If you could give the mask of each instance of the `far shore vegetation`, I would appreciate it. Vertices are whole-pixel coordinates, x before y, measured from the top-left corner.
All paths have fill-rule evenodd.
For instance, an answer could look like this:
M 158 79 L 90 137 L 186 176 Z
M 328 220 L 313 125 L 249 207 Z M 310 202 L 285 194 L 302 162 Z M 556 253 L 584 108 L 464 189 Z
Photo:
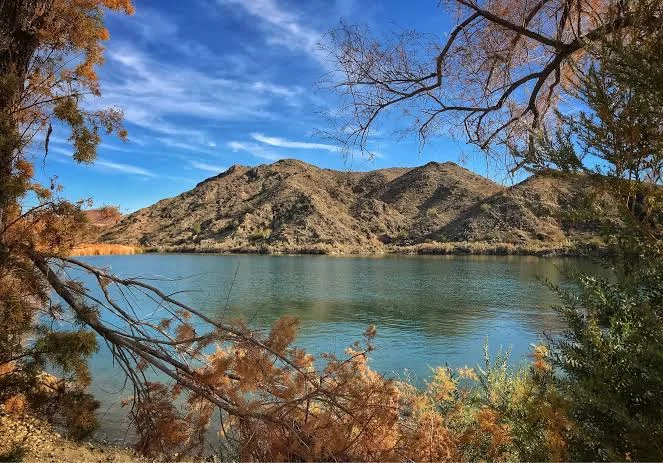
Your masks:
M 556 246 L 548 244 L 534 245 L 518 245 L 510 243 L 475 242 L 426 242 L 414 245 L 402 246 L 388 246 L 372 249 L 357 247 L 319 243 L 310 245 L 296 246 L 280 245 L 272 246 L 267 244 L 259 245 L 248 244 L 244 245 L 223 244 L 164 246 L 158 246 L 141 248 L 122 245 L 111 245 L 97 244 L 85 245 L 79 248 L 74 248 L 75 255 L 82 255 L 89 250 L 94 251 L 99 250 L 98 254 L 173 253 L 270 254 L 352 255 L 379 255 L 384 254 L 423 255 L 513 255 L 550 256 L 589 256 L 604 255 L 610 251 L 607 245 L 599 240 L 583 243 L 569 243 Z M 137 252 L 123 252 L 126 248 Z

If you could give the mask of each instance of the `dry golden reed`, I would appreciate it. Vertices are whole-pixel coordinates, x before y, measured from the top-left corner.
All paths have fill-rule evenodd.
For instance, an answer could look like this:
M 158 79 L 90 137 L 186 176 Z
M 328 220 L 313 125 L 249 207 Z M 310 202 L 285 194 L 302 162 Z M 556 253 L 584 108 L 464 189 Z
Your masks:
M 109 255 L 129 255 L 142 253 L 142 249 L 138 247 L 134 246 L 115 244 L 93 243 L 88 244 L 83 244 L 75 246 L 70 253 L 71 256 Z

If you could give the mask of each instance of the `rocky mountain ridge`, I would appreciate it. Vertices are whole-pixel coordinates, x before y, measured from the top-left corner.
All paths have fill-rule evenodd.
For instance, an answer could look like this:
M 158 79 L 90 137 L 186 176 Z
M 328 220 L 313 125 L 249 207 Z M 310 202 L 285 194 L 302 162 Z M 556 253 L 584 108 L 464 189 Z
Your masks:
M 507 188 L 451 162 L 431 163 L 415 168 L 393 168 L 362 172 L 346 172 L 319 168 L 301 161 L 289 159 L 255 167 L 235 165 L 224 172 L 203 181 L 191 190 L 130 214 L 101 236 L 105 242 L 173 250 L 255 252 L 380 252 L 438 243 L 481 243 L 539 247 L 543 249 L 563 247 L 591 235 L 591 228 L 566 221 L 559 215 L 568 206 L 574 203 L 585 187 L 586 179 L 578 176 L 538 175 Z

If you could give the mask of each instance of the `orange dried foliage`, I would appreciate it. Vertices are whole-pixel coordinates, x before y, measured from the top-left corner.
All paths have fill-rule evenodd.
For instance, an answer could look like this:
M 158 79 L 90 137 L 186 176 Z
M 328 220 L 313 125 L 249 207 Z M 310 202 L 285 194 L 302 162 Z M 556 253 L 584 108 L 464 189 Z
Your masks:
M 24 394 L 19 393 L 8 398 L 3 404 L 3 408 L 5 412 L 10 414 L 19 415 L 25 412 L 27 408 L 27 402 Z
M 480 385 L 486 374 L 467 367 L 456 370 L 437 367 L 427 388 L 419 389 L 408 383 L 386 378 L 369 367 L 367 359 L 376 332 L 374 326 L 367 329 L 364 348 L 357 343 L 347 350 L 344 359 L 328 353 L 317 359 L 292 345 L 297 331 L 296 320 L 286 317 L 277 321 L 261 343 L 218 343 L 215 351 L 202 359 L 205 365 L 196 372 L 197 383 L 206 390 L 222 391 L 225 402 L 237 408 L 233 413 L 222 412 L 219 434 L 241 460 L 297 461 L 394 461 L 398 460 L 459 461 L 479 459 L 502 460 L 524 458 L 531 455 L 518 453 L 518 439 L 510 423 L 514 416 L 527 419 L 522 413 L 509 415 L 500 403 L 500 391 L 483 391 Z M 167 389 L 154 388 L 156 394 L 139 407 L 140 449 L 146 453 L 183 452 L 201 448 L 206 431 L 212 424 L 213 411 L 219 409 L 194 391 L 177 384 Z M 508 398 L 520 404 L 535 400 L 536 376 L 527 376 L 520 388 L 504 380 L 514 391 Z M 564 456 L 564 435 L 560 428 L 551 427 L 544 435 L 560 457 Z M 550 415 L 536 419 L 541 422 L 560 418 Z M 164 415 L 173 427 L 161 426 Z M 160 416 L 148 419 L 147 415 L 158 411 Z M 542 405 L 542 410 L 552 410 L 552 406 Z M 149 429 L 140 428 L 147 422 L 151 423 Z M 178 409 L 174 404 L 184 404 Z M 246 330 L 240 322 L 237 326 Z
M 137 429 L 138 435 L 137 449 L 142 452 L 157 451 L 166 456 L 172 455 L 173 451 L 178 450 L 187 439 L 189 426 L 178 414 L 172 398 L 166 387 L 159 383 L 147 383 L 145 396 L 131 412 Z

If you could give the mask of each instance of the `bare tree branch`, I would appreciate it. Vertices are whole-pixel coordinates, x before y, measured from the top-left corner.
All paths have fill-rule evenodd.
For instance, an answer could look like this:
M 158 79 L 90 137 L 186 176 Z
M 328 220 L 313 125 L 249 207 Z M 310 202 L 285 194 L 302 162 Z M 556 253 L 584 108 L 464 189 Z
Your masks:
M 441 45 L 422 34 L 407 32 L 396 37 L 392 43 L 371 39 L 367 31 L 360 27 L 343 25 L 330 33 L 331 43 L 327 50 L 342 76 L 340 81 L 331 81 L 330 85 L 342 96 L 342 103 L 336 122 L 335 140 L 368 151 L 369 135 L 381 116 L 396 107 L 403 108 L 404 119 L 424 144 L 428 135 L 437 131 L 450 132 L 461 128 L 469 141 L 488 151 L 496 141 L 527 138 L 549 120 L 551 112 L 570 83 L 571 76 L 592 61 L 591 45 L 619 31 L 627 31 L 637 19 L 628 8 L 614 8 L 614 2 L 577 2 L 573 0 L 541 0 L 537 2 L 449 0 L 445 4 L 456 5 L 462 18 Z M 661 25 L 661 16 L 653 14 L 646 21 Z M 430 50 L 438 50 L 433 56 Z

